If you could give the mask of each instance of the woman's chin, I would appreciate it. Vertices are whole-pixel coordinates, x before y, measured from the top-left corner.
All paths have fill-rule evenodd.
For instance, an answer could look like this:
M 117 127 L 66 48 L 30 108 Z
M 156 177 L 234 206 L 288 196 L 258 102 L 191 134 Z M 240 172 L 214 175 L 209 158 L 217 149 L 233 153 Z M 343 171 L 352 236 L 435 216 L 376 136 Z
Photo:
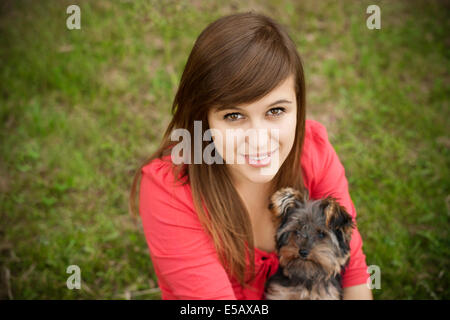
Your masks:
M 254 183 L 266 183 L 272 181 L 276 174 L 276 172 L 272 172 L 274 173 L 267 172 L 263 174 L 257 170 L 256 171 L 256 172 L 249 173 L 245 175 L 246 179 L 251 182 Z

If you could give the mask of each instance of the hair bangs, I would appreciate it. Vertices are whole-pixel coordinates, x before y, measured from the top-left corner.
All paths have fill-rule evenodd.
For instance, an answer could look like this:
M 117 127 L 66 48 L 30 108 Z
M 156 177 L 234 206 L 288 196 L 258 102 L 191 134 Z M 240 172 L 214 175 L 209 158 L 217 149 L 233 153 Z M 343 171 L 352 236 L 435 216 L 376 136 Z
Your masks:
M 214 92 L 214 102 L 209 106 L 218 111 L 219 111 L 231 106 L 235 106 L 254 102 L 264 97 L 280 84 L 292 74 L 296 75 L 296 64 L 287 50 L 282 41 L 274 41 L 273 36 L 268 39 L 264 32 L 268 31 L 264 28 L 260 33 L 256 33 L 254 39 L 248 46 L 248 39 L 242 45 L 236 41 L 234 50 L 230 50 L 232 53 L 223 56 L 221 61 L 217 63 L 220 67 L 214 71 L 221 75 L 216 77 L 217 81 L 211 82 L 212 87 L 210 92 Z M 240 46 L 244 47 L 240 50 L 237 50 Z

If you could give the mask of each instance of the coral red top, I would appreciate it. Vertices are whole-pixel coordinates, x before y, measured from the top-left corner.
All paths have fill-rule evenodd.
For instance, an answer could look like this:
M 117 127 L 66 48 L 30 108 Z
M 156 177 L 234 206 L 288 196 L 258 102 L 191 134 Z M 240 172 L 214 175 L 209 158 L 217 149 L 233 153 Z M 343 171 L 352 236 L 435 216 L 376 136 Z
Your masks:
M 142 178 L 140 186 L 140 201 L 139 209 L 145 235 L 153 265 L 162 294 L 162 299 L 223 299 L 254 300 L 265 299 L 264 286 L 266 279 L 277 271 L 278 260 L 275 252 L 267 252 L 255 248 L 255 264 L 257 275 L 250 288 L 244 290 L 236 280 L 228 275 L 220 262 L 212 241 L 202 227 L 195 211 L 189 185 L 174 184 L 174 178 L 170 166 L 170 154 L 163 160 L 157 158 L 142 168 Z M 310 199 L 317 199 L 332 195 L 346 208 L 356 222 L 356 211 L 350 196 L 344 168 L 328 139 L 326 128 L 320 123 L 314 120 L 306 120 L 304 148 L 301 160 L 304 183 L 310 192 Z M 349 264 L 342 274 L 342 286 L 347 287 L 365 283 L 369 275 L 367 271 L 366 258 L 362 250 L 362 241 L 359 231 L 355 227 L 350 244 L 351 255 Z

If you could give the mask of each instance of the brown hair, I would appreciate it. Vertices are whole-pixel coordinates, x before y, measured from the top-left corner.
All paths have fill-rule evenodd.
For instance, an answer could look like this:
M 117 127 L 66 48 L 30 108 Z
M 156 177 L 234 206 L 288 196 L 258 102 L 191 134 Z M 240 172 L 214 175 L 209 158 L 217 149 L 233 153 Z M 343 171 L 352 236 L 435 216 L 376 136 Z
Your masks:
M 302 62 L 295 45 L 283 26 L 264 15 L 252 11 L 223 16 L 209 25 L 200 34 L 191 51 L 181 78 L 180 84 L 172 105 L 172 119 L 168 126 L 158 149 L 136 171 L 130 193 L 129 204 L 132 215 L 136 217 L 135 199 L 137 183 L 143 167 L 155 158 L 161 158 L 170 153 L 170 148 L 179 142 L 171 142 L 170 135 L 174 129 L 182 128 L 188 130 L 194 138 L 194 120 L 202 121 L 202 134 L 209 129 L 207 114 L 211 107 L 244 104 L 259 100 L 275 88 L 290 75 L 294 75 L 297 104 L 297 124 L 293 148 L 273 180 L 272 192 L 284 187 L 291 187 L 303 192 L 304 188 L 300 161 L 305 128 L 305 84 Z M 246 282 L 254 279 L 254 249 L 253 234 L 249 215 L 243 202 L 233 185 L 226 166 L 219 164 L 206 164 L 202 160 L 201 164 L 172 165 L 173 173 L 177 182 L 187 177 L 183 184 L 190 183 L 194 205 L 200 221 L 212 239 L 219 256 L 220 261 L 229 274 L 236 278 L 242 286 L 247 287 Z M 250 263 L 251 276 L 247 278 L 247 257 Z M 194 141 L 192 141 L 191 159 L 194 159 Z M 211 142 L 202 140 L 202 150 Z

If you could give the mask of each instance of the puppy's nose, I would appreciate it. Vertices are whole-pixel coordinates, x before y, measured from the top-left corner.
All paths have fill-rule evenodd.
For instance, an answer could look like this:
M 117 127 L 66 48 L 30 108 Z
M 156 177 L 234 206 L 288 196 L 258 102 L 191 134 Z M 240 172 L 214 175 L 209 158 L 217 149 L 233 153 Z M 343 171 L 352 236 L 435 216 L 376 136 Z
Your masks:
M 300 256 L 304 258 L 307 257 L 307 256 L 309 252 L 306 250 L 303 249 L 299 250 L 299 252 Z

